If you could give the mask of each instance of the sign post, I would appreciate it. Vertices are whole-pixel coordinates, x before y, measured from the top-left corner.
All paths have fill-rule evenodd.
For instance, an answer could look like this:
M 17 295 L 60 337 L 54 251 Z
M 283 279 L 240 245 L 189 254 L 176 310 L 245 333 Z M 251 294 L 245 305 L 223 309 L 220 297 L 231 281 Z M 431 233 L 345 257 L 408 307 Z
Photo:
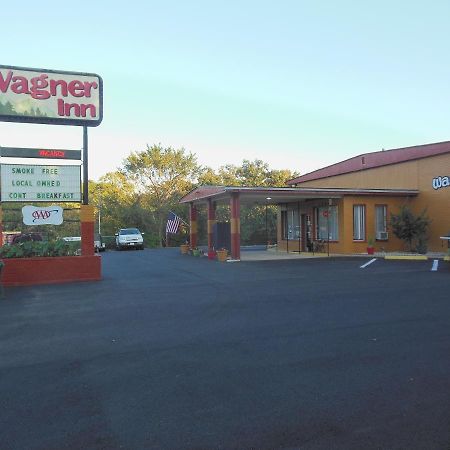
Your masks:
M 83 193 L 82 204 L 80 208 L 80 219 L 81 237 L 82 241 L 81 248 L 82 255 L 94 255 L 95 251 L 94 244 L 94 228 L 95 216 L 94 207 L 89 205 L 88 190 L 88 134 L 87 127 L 83 125 Z
M 88 199 L 88 133 L 87 128 L 85 125 L 83 128 L 83 205 L 87 205 L 89 204 Z

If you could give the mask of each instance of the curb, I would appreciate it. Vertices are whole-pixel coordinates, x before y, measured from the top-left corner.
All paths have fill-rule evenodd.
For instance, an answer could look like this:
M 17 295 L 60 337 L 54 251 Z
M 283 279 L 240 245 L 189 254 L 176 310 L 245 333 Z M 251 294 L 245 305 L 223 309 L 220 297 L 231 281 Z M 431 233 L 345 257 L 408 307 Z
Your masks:
M 425 255 L 388 255 L 384 257 L 384 259 L 389 260 L 428 260 L 428 257 Z

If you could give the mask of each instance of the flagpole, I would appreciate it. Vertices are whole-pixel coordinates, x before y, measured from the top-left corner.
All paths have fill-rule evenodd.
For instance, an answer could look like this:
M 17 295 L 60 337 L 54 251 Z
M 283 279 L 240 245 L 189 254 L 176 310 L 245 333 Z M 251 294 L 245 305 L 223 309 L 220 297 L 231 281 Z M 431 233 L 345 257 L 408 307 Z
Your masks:
M 169 210 L 169 217 L 167 221 L 166 228 L 166 247 L 170 246 L 169 245 L 169 239 L 168 235 L 171 234 L 178 234 L 179 230 L 183 227 L 181 227 L 181 223 L 183 224 L 190 229 L 190 224 L 184 221 L 184 220 L 171 210 Z M 169 220 L 173 221 L 169 230 Z M 176 231 L 173 225 L 172 224 L 176 223 Z M 173 220 L 170 216 L 171 214 L 174 218 Z

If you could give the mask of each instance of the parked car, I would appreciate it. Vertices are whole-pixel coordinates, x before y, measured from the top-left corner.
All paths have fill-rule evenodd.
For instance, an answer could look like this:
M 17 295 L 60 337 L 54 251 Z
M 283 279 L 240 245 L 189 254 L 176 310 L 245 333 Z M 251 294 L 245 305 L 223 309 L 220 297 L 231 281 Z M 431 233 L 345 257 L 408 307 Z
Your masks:
M 73 236 L 71 237 L 63 237 L 62 239 L 66 242 L 81 242 L 81 237 L 79 236 Z
M 96 252 L 101 252 L 105 251 L 106 247 L 106 244 L 104 243 L 101 235 L 97 233 L 94 237 L 94 247 Z
M 105 243 L 103 243 L 101 235 L 97 234 L 95 235 L 94 236 L 94 248 L 95 252 L 105 251 L 106 248 Z M 73 236 L 71 237 L 63 237 L 64 242 L 81 242 L 81 237 L 79 236 Z
M 42 241 L 42 235 L 39 233 L 32 232 L 30 233 L 22 233 L 15 236 L 13 238 L 11 243 L 14 244 L 18 244 L 23 242 L 32 241 Z
M 144 245 L 143 234 L 136 228 L 122 228 L 115 234 L 116 238 L 116 246 L 117 250 L 121 250 L 125 248 L 136 248 L 142 250 L 144 249 Z

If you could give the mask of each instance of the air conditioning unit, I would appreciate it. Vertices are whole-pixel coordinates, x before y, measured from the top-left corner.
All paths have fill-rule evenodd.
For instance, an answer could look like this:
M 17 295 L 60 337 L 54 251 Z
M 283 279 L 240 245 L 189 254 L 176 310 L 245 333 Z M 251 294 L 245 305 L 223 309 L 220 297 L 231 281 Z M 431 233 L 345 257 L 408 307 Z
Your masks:
M 376 239 L 379 240 L 388 240 L 388 232 L 377 232 L 376 235 Z

